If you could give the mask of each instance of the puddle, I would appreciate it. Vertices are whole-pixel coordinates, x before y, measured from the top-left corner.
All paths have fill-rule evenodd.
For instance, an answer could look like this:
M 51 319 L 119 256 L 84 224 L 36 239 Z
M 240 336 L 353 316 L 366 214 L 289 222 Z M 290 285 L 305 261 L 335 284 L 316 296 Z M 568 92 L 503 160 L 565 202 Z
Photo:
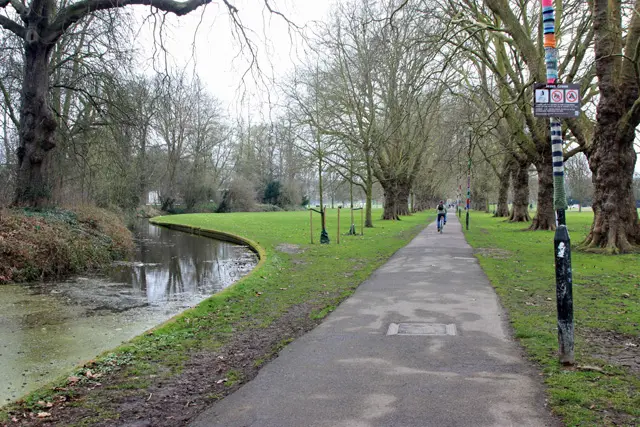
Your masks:
M 79 277 L 63 282 L 27 285 L 0 285 L 0 405 L 16 399 L 40 386 L 65 374 L 76 365 L 88 360 L 155 326 L 228 286 L 251 270 L 257 263 L 256 255 L 245 247 L 155 226 L 145 221 L 139 223 L 135 229 L 137 248 L 133 261 L 115 263 L 104 277 Z

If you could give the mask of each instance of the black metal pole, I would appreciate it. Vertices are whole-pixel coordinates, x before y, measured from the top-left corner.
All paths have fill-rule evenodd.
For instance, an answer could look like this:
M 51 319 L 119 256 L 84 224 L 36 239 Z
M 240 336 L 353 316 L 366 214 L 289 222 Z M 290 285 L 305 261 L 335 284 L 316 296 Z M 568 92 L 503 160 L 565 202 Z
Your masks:
M 469 141 L 468 162 L 468 166 L 467 187 L 466 210 L 466 230 L 469 230 L 469 226 L 470 204 L 470 194 L 471 196 L 470 189 L 471 170 L 472 158 L 472 130 L 470 127 L 469 132 Z
M 557 212 L 558 225 L 555 232 L 554 241 L 556 285 L 557 313 L 558 338 L 559 348 L 559 359 L 562 364 L 567 365 L 571 365 L 575 363 L 574 350 L 574 334 L 573 309 L 571 255 L 570 239 L 566 223 L 564 209 L 558 209 Z

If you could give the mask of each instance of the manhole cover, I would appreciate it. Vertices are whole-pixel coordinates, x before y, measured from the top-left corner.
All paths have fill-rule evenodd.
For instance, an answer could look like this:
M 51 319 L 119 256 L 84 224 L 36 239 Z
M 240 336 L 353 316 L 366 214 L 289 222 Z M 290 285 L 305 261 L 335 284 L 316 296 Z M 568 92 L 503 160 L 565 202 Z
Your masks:
M 431 335 L 440 336 L 450 335 L 451 336 L 456 335 L 456 328 L 455 324 L 445 324 L 423 323 L 391 323 L 388 329 L 387 335 L 414 335 L 427 336 Z

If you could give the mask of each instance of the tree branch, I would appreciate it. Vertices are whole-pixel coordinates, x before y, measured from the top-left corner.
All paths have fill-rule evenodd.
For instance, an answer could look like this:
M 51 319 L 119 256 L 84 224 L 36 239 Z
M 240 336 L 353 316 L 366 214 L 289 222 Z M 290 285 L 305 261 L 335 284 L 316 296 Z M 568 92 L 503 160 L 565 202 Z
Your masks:
M 12 20 L 0 14 L 0 26 L 12 32 L 19 37 L 23 39 L 25 38 L 26 30 L 23 26 Z
M 0 90 L 2 93 L 4 99 L 5 107 L 8 112 L 8 114 L 14 125 L 18 129 L 20 128 L 19 124 L 19 120 L 18 120 L 12 105 L 9 93 L 0 78 Z
M 6 0 L 6 2 L 10 3 L 17 12 L 21 17 L 25 17 L 27 15 L 28 11 L 26 7 L 21 1 L 17 0 Z M 1 2 L 0 3 L 0 7 L 4 7 Z
M 146 5 L 180 16 L 190 13 L 198 8 L 211 2 L 213 0 L 189 0 L 185 1 L 165 0 L 82 0 L 66 7 L 62 8 L 43 36 L 44 40 L 49 43 L 53 43 L 72 25 L 77 22 L 85 16 L 95 11 L 118 8 L 130 5 Z M 238 12 L 237 8 L 226 0 L 223 1 L 232 15 Z

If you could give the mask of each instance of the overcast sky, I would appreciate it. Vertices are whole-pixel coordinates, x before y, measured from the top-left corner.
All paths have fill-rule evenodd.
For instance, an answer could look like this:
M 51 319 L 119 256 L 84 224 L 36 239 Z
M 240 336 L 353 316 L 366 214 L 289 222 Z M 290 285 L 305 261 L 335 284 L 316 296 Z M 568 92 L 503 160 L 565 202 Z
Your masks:
M 256 115 L 268 111 L 268 81 L 256 85 L 254 75 L 246 75 L 243 83 L 242 77 L 249 67 L 250 54 L 248 50 L 241 51 L 241 46 L 236 30 L 230 21 L 226 6 L 221 2 L 216 1 L 186 16 L 178 18 L 173 15 L 167 15 L 164 32 L 166 37 L 163 41 L 168 54 L 154 55 L 154 48 L 157 44 L 158 36 L 155 43 L 152 29 L 157 20 L 149 19 L 148 8 L 136 8 L 136 15 L 140 23 L 140 30 L 137 41 L 140 53 L 141 66 L 149 72 L 158 67 L 164 68 L 165 56 L 168 63 L 175 67 L 184 68 L 189 72 L 195 71 L 206 85 L 211 93 L 224 103 L 232 116 L 241 108 L 245 113 L 250 108 Z M 293 62 L 302 57 L 302 38 L 299 32 L 290 26 L 279 16 L 269 13 L 262 0 L 230 0 L 239 9 L 239 16 L 247 30 L 248 37 L 253 41 L 258 53 L 258 64 L 267 78 L 282 76 L 292 69 Z M 312 24 L 314 20 L 324 20 L 329 10 L 331 0 L 270 0 L 270 5 L 300 27 Z M 151 60 L 155 55 L 155 66 Z

